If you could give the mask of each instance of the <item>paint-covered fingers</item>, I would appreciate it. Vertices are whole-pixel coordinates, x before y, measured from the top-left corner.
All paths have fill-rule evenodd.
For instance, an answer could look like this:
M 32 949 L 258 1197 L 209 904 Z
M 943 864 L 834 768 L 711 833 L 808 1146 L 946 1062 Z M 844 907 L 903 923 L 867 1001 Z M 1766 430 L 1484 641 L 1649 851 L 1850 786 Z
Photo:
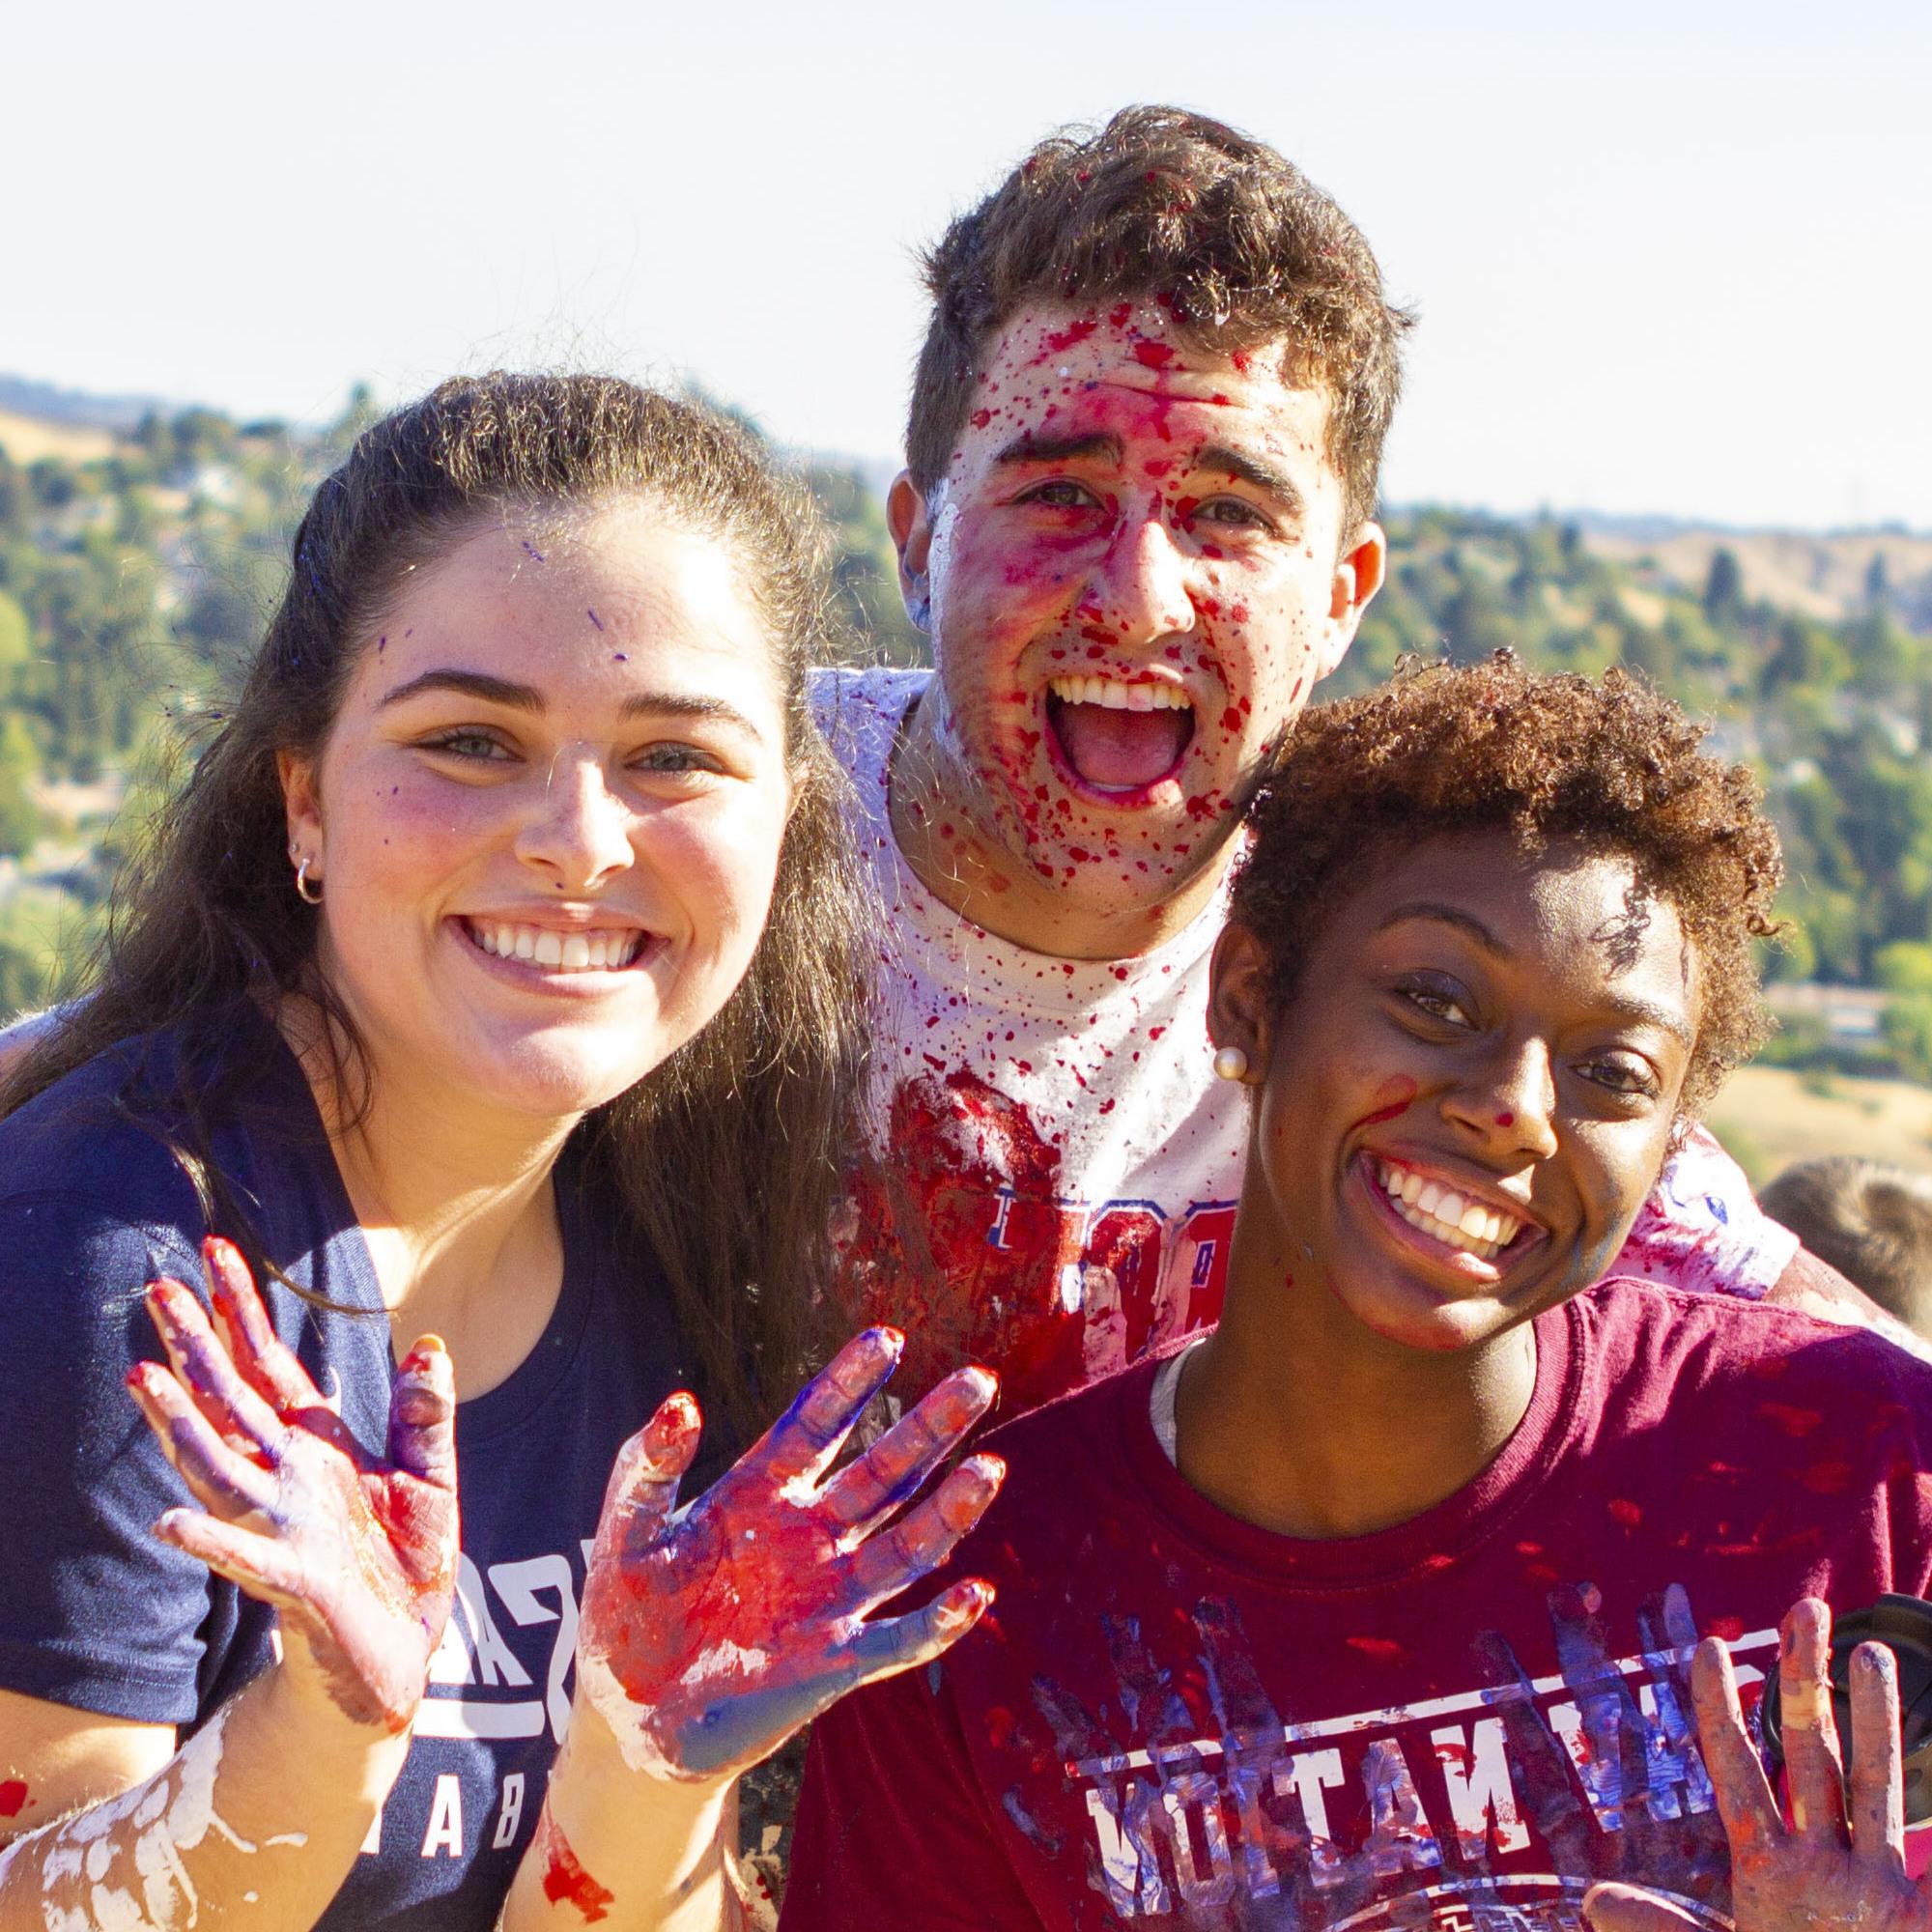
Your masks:
M 456 1485 L 455 1427 L 456 1398 L 453 1366 L 441 1338 L 428 1334 L 418 1339 L 402 1361 L 392 1383 L 387 1439 L 388 1459 L 396 1467 L 439 1488 L 454 1492 Z
M 808 1384 L 790 1407 L 748 1454 L 747 1461 L 762 1463 L 777 1481 L 814 1480 L 829 1467 L 865 1406 L 895 1372 L 904 1347 L 904 1335 L 891 1327 L 877 1326 L 866 1330 L 845 1345 L 827 1367 Z
M 140 1362 L 128 1374 L 128 1386 L 169 1461 L 204 1508 L 229 1521 L 270 1521 L 278 1491 L 277 1476 L 228 1446 L 174 1376 L 156 1363 Z
M 977 1624 L 995 1599 L 992 1586 L 980 1579 L 970 1579 L 950 1587 L 921 1611 L 863 1624 L 842 1650 L 840 1675 L 820 1709 L 846 1690 L 923 1665 L 939 1657 Z
M 1704 1922 L 1666 1900 L 1634 1886 L 1606 1881 L 1589 1888 L 1581 1900 L 1582 1913 L 1593 1932 L 1695 1932 Z
M 164 1513 L 153 1525 L 156 1538 L 192 1556 L 255 1598 L 284 1610 L 307 1605 L 310 1586 L 300 1556 L 282 1540 L 254 1533 L 196 1511 L 178 1508 Z
M 1851 1759 L 1848 1776 L 1854 1855 L 1861 1863 L 1875 1866 L 1889 1875 L 1904 1875 L 1904 1777 L 1896 1660 L 1884 1643 L 1868 1642 L 1858 1645 L 1851 1659 Z
M 972 1365 L 954 1372 L 939 1384 L 855 1463 L 833 1478 L 824 1495 L 834 1520 L 849 1531 L 862 1531 L 910 1499 L 933 1469 L 951 1455 L 988 1410 L 998 1396 L 999 1378 L 988 1369 Z
M 248 1266 L 238 1249 L 230 1242 L 213 1235 L 203 1242 L 202 1253 L 211 1300 L 236 1364 L 252 1386 L 280 1415 L 320 1407 L 334 1410 L 336 1404 L 323 1397 L 298 1358 L 274 1331 Z
M 275 1446 L 284 1432 L 280 1418 L 240 1374 L 196 1296 L 181 1283 L 163 1277 L 149 1285 L 144 1299 L 176 1378 L 218 1434 L 238 1449 L 263 1462 L 272 1462 Z
M 620 1447 L 605 1494 L 596 1538 L 593 1565 L 618 1560 L 654 1539 L 674 1508 L 679 1486 L 697 1451 L 703 1421 L 695 1398 L 681 1390 L 666 1399 L 643 1427 Z
M 1720 1638 L 1707 1636 L 1699 1644 L 1692 1662 L 1691 1679 L 1698 1741 L 1734 1858 L 1745 1848 L 1770 1846 L 1784 1835 L 1780 1815 L 1744 1719 L 1728 1650 Z
M 1792 1829 L 1798 1834 L 1842 1844 L 1846 1830 L 1842 1762 L 1830 1688 L 1831 1611 L 1822 1601 L 1808 1597 L 1796 1603 L 1781 1624 L 1778 1682 L 1782 1746 Z
M 977 1524 L 996 1496 L 1007 1470 L 1003 1458 L 983 1453 L 969 1458 L 947 1477 L 931 1496 L 892 1527 L 867 1541 L 853 1558 L 853 1610 L 860 1613 L 893 1597 L 943 1563 L 960 1540 Z

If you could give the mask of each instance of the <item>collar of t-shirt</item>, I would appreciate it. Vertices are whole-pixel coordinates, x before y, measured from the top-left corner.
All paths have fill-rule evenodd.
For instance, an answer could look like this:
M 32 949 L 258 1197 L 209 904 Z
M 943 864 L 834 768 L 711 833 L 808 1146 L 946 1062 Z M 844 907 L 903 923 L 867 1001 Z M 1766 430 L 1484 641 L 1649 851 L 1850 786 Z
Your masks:
M 1580 1384 L 1588 1370 L 1589 1349 L 1581 1329 L 1582 1313 L 1574 1299 L 1536 1318 L 1537 1370 L 1526 1413 L 1497 1455 L 1463 1488 L 1411 1519 L 1361 1536 L 1328 1539 L 1288 1538 L 1226 1513 L 1191 1487 L 1179 1471 L 1174 1406 L 1182 1365 L 1204 1335 L 1158 1363 L 1149 1362 L 1120 1378 L 1124 1406 L 1118 1406 L 1122 1451 L 1155 1509 L 1206 1554 L 1257 1574 L 1314 1587 L 1365 1587 L 1402 1576 L 1423 1563 L 1434 1565 L 1483 1539 L 1551 1473 L 1587 1409 Z

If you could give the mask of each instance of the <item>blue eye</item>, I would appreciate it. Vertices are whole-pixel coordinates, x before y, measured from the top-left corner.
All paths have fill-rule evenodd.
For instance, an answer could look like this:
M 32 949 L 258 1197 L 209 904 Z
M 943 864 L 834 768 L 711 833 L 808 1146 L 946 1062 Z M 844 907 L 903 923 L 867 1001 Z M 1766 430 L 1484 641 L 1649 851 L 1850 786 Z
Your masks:
M 515 754 L 498 738 L 484 730 L 469 728 L 459 728 L 422 742 L 424 749 L 462 758 L 499 761 L 510 759 Z
M 692 745 L 680 743 L 667 743 L 651 747 L 632 760 L 632 768 L 650 774 L 678 775 L 722 773 L 724 769 L 723 762 L 713 754 Z

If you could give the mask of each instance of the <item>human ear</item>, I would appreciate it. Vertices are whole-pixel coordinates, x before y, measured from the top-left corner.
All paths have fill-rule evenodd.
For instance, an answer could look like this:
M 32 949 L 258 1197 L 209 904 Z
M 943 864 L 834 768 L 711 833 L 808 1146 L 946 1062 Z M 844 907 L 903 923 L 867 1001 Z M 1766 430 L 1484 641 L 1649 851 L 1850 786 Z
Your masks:
M 285 811 L 291 854 L 307 858 L 311 874 L 319 880 L 326 868 L 324 862 L 324 831 L 317 771 L 313 759 L 286 749 L 276 753 L 276 765 L 285 802 Z
M 1242 1077 L 1247 1084 L 1259 1084 L 1265 1073 L 1271 1050 L 1273 1027 L 1270 996 L 1271 963 L 1261 940 L 1246 925 L 1231 921 L 1218 939 L 1211 959 L 1208 1009 L 1209 1038 L 1217 1049 L 1236 1049 L 1246 1056 L 1248 1071 Z
M 895 478 L 887 497 L 887 523 L 898 559 L 899 587 L 909 619 L 921 632 L 930 632 L 930 594 L 928 573 L 931 533 L 926 502 L 904 470 Z
M 1357 526 L 1350 547 L 1338 555 L 1333 575 L 1327 635 L 1322 647 L 1322 661 L 1319 676 L 1326 676 L 1339 666 L 1355 636 L 1364 611 L 1386 579 L 1387 538 L 1381 527 L 1371 520 Z

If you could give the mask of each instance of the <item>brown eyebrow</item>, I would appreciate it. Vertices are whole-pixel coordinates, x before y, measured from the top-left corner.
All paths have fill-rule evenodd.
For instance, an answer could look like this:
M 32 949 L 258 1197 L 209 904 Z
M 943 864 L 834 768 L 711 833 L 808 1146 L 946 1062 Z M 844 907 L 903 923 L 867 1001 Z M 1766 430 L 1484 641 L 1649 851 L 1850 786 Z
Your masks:
M 993 458 L 994 466 L 1063 462 L 1102 456 L 1118 465 L 1122 455 L 1122 444 L 1118 437 L 1107 431 L 1046 436 L 1025 433 L 1007 443 Z
M 1498 956 L 1509 956 L 1511 950 L 1482 922 L 1461 908 L 1438 902 L 1419 901 L 1398 906 L 1379 923 L 1378 932 L 1407 920 L 1424 919 L 1445 923 L 1463 931 L 1487 952 Z M 1695 1031 L 1686 1017 L 1654 1002 L 1612 993 L 1605 1001 L 1605 1009 L 1623 1018 L 1651 1025 L 1678 1040 L 1688 1048 L 1695 1046 Z
M 1227 445 L 1211 444 L 1203 449 L 1192 467 L 1196 470 L 1215 471 L 1245 482 L 1276 498 L 1290 514 L 1298 515 L 1303 509 L 1302 494 L 1284 473 L 1245 452 Z
M 430 691 L 451 692 L 509 709 L 539 716 L 548 709 L 544 695 L 537 687 L 485 673 L 452 668 L 428 670 L 397 687 L 379 701 L 379 710 Z M 760 742 L 764 735 L 747 715 L 722 697 L 683 694 L 649 692 L 631 695 L 619 706 L 619 715 L 627 720 L 642 717 L 715 719 L 734 725 Z

